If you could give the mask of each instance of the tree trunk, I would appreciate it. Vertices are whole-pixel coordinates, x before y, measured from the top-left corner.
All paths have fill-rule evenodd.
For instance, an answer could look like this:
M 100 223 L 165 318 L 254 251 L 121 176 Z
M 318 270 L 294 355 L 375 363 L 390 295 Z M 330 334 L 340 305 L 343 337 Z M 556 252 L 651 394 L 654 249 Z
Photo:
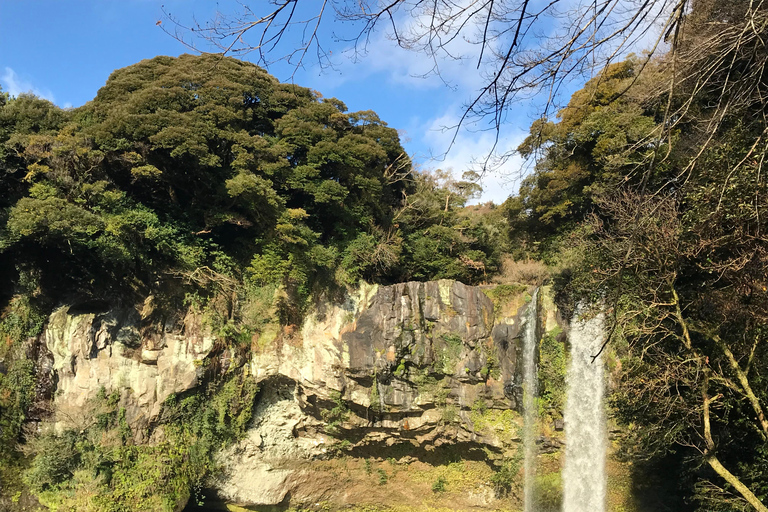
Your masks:
M 768 512 L 768 508 L 753 494 L 751 490 L 726 468 L 721 463 L 714 453 L 715 448 L 715 444 L 711 434 L 710 411 L 710 404 L 711 400 L 708 394 L 709 370 L 708 366 L 704 371 L 703 383 L 702 388 L 704 438 L 706 445 L 706 449 L 704 452 L 705 460 L 716 473 L 725 480 L 758 512 Z

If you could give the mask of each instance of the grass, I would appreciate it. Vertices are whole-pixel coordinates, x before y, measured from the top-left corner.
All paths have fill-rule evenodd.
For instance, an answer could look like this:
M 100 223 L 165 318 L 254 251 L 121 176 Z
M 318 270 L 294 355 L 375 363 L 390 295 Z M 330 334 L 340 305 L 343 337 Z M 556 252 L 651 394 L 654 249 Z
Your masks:
M 509 316 L 511 313 L 525 302 L 524 295 L 527 295 L 528 288 L 526 285 L 514 284 L 500 284 L 492 288 L 482 290 L 488 298 L 490 298 L 494 305 L 494 315 L 497 320 L 505 316 Z
M 443 342 L 443 346 L 440 355 L 440 365 L 442 372 L 448 375 L 452 375 L 455 371 L 456 365 L 460 358 L 463 347 L 463 341 L 460 335 L 454 334 L 443 334 L 440 338 Z
M 492 433 L 498 437 L 504 443 L 510 443 L 514 438 L 518 437 L 520 415 L 511 409 L 490 409 L 479 406 L 477 400 L 471 409 L 470 416 L 475 433 Z

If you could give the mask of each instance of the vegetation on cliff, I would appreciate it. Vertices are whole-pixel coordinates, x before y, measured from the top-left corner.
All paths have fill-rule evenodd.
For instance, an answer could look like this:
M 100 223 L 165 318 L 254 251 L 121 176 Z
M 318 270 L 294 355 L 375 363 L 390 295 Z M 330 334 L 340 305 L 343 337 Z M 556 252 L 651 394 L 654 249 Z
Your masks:
M 277 335 L 279 326 L 298 323 L 311 296 L 362 280 L 385 283 L 446 277 L 477 283 L 499 271 L 504 251 L 551 264 L 565 314 L 581 299 L 606 308 L 611 320 L 608 346 L 621 362 L 610 369 L 617 382 L 611 398 L 612 411 L 624 429 L 624 452 L 633 462 L 639 484 L 663 480 L 665 507 L 680 510 L 764 510 L 768 495 L 767 349 L 765 341 L 768 312 L 766 196 L 765 41 L 768 15 L 760 3 L 721 4 L 700 0 L 688 11 L 680 7 L 669 54 L 651 60 L 643 54 L 610 64 L 575 94 L 557 117 L 537 120 L 518 151 L 536 162 L 518 193 L 499 208 L 463 209 L 476 190 L 472 183 L 414 171 L 394 131 L 371 112 L 348 113 L 342 102 L 294 85 L 281 84 L 254 65 L 213 56 L 152 59 L 115 72 L 93 102 L 68 112 L 34 96 L 0 97 L 0 274 L 3 305 L 0 386 L 0 434 L 3 470 L 24 465 L 12 446 L 25 438 L 22 425 L 32 417 L 34 368 L 23 342 L 38 333 L 53 301 L 117 294 L 205 308 L 209 324 L 225 345 L 242 348 Z M 103 419 L 82 432 L 46 433 L 29 446 L 38 455 L 26 473 L 27 483 L 48 503 L 72 508 L 91 495 L 73 491 L 83 488 L 105 498 L 101 510 L 130 499 L 144 507 L 171 507 L 200 480 L 211 460 L 211 431 L 223 442 L 237 438 L 250 412 L 245 405 L 232 413 L 217 399 L 235 380 L 223 380 L 214 388 L 167 406 L 168 446 L 131 446 L 115 402 L 94 403 L 94 417 Z M 555 332 L 542 343 L 542 407 L 561 407 L 564 354 Z M 170 454 L 180 457 L 171 473 L 162 473 L 156 461 Z M 511 465 L 496 476 L 507 487 L 517 466 Z M 482 402 L 476 402 L 475 419 L 481 424 Z M 445 481 L 435 481 L 433 491 L 444 492 Z
M 20 273 L 38 273 L 43 291 L 52 298 L 75 293 L 97 294 L 113 288 L 145 294 L 161 281 L 205 267 L 222 274 L 257 283 L 279 284 L 299 300 L 321 285 L 355 283 L 359 278 L 386 282 L 449 276 L 474 282 L 497 269 L 505 235 L 486 221 L 460 212 L 478 186 L 446 179 L 446 175 L 414 172 L 396 132 L 370 111 L 349 113 L 342 102 L 298 86 L 280 83 L 257 66 L 229 58 L 184 55 L 178 58 L 158 57 L 114 72 L 92 102 L 72 111 L 63 111 L 44 100 L 23 94 L 0 103 L 0 176 L 2 219 L 0 253 L 7 283 L 18 280 Z
M 608 345 L 622 358 L 612 402 L 614 414 L 627 431 L 626 456 L 678 485 L 663 506 L 683 510 L 764 510 L 768 497 L 766 456 L 768 432 L 765 374 L 768 363 L 765 336 L 768 307 L 766 287 L 766 185 L 764 163 L 766 153 L 765 82 L 761 75 L 768 57 L 764 43 L 768 14 L 764 8 L 736 2 L 727 6 L 698 1 L 675 40 L 675 52 L 647 63 L 645 57 L 633 57 L 607 67 L 573 96 L 556 120 L 543 119 L 534 123 L 519 151 L 538 158 L 534 172 L 525 181 L 519 194 L 506 202 L 515 237 L 537 256 L 562 265 L 559 280 L 565 305 L 584 299 L 607 308 L 612 320 Z
M 35 344 L 27 341 L 39 335 L 48 314 L 59 304 L 98 301 L 142 304 L 148 319 L 189 307 L 202 310 L 206 325 L 219 340 L 215 353 L 231 348 L 236 355 L 278 335 L 282 326 L 299 323 L 310 299 L 364 280 L 383 283 L 441 278 L 478 282 L 498 271 L 508 239 L 503 210 L 491 207 L 482 213 L 463 207 L 479 188 L 470 181 L 458 181 L 441 172 L 415 172 L 396 132 L 370 111 L 348 113 L 343 102 L 295 85 L 282 84 L 257 66 L 229 58 L 185 55 L 178 58 L 158 57 L 114 72 L 92 102 L 73 110 L 62 110 L 47 101 L 25 94 L 12 98 L 0 91 L 0 303 L 0 432 L 4 483 L 3 499 L 23 488 L 19 475 L 27 459 L 16 450 L 22 445 L 31 462 L 25 483 L 51 508 L 115 510 L 128 506 L 144 509 L 174 509 L 212 467 L 213 448 L 240 436 L 250 408 L 237 409 L 239 399 L 253 403 L 253 392 L 238 386 L 238 399 L 224 404 L 234 371 L 246 361 L 241 356 L 226 375 L 214 375 L 211 386 L 166 407 L 161 445 L 136 446 L 114 397 L 108 396 L 85 414 L 99 420 L 79 430 L 34 434 L 22 425 L 46 419 L 44 386 L 37 382 Z

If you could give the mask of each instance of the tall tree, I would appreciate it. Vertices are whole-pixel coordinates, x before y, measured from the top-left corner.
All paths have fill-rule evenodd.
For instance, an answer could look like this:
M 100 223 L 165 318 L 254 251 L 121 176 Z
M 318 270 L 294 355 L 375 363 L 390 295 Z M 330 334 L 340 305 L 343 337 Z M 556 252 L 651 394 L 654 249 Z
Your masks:
M 675 47 L 690 0 L 650 0 L 639 3 L 622 0 L 568 2 L 557 0 L 540 4 L 529 0 L 469 0 L 465 2 L 412 0 L 372 1 L 326 0 L 318 2 L 279 0 L 268 6 L 246 2 L 238 12 L 222 12 L 209 22 L 185 24 L 182 18 L 167 15 L 161 28 L 194 48 L 209 48 L 211 44 L 225 54 L 245 55 L 253 53 L 257 61 L 267 64 L 282 59 L 299 68 L 309 58 L 316 58 L 324 65 L 331 64 L 330 42 L 322 37 L 334 21 L 342 21 L 355 27 L 345 33 L 357 52 L 364 53 L 372 35 L 378 30 L 385 30 L 398 46 L 425 54 L 433 63 L 433 72 L 439 74 L 446 59 L 472 59 L 486 80 L 483 86 L 472 94 L 461 123 L 470 118 L 484 121 L 498 131 L 503 129 L 509 115 L 519 102 L 539 97 L 543 115 L 547 115 L 559 102 L 570 80 L 583 81 L 642 45 L 649 50 L 645 62 L 669 40 Z M 455 40 L 474 45 L 471 55 L 456 52 Z M 502 158 L 510 155 L 514 148 L 499 148 Z
M 765 280 L 768 246 L 765 230 L 766 187 L 763 168 L 766 152 L 765 84 L 759 76 L 765 66 L 766 12 L 741 5 L 727 7 L 701 2 L 691 14 L 678 51 L 650 64 L 644 75 L 632 80 L 635 88 L 618 86 L 619 93 L 604 97 L 593 82 L 575 95 L 557 123 L 540 122 L 522 149 L 541 151 L 538 167 L 512 204 L 517 222 L 540 241 L 570 231 L 570 244 L 582 247 L 583 258 L 566 289 L 609 308 L 613 320 L 609 342 L 624 355 L 622 380 L 613 402 L 618 415 L 632 430 L 640 454 L 650 457 L 680 449 L 687 456 L 682 465 L 698 479 L 689 491 L 703 510 L 764 509 L 768 493 L 765 458 L 768 437 L 764 375 L 766 370 L 765 333 L 768 323 Z M 543 230 L 549 218 L 568 221 L 564 228 Z M 673 89 L 653 85 L 675 82 Z M 616 67 L 605 70 L 605 78 L 616 72 Z M 610 78 L 597 83 L 610 87 Z M 631 128 L 642 127 L 636 136 Z

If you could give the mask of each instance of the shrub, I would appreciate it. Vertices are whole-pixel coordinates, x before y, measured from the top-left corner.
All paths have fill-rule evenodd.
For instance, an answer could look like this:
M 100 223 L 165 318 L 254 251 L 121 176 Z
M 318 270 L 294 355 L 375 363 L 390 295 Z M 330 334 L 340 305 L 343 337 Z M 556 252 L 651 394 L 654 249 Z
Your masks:
M 520 448 L 514 457 L 504 459 L 498 469 L 491 477 L 491 482 L 497 495 L 503 497 L 509 495 L 519 484 L 518 476 L 522 459 L 522 452 Z
M 188 499 L 193 489 L 200 487 L 205 477 L 215 469 L 214 454 L 222 447 L 243 436 L 250 418 L 257 387 L 246 372 L 240 372 L 221 382 L 216 382 L 181 400 L 172 395 L 165 403 L 162 418 L 164 435 L 157 444 L 136 446 L 125 416 L 125 409 L 118 407 L 119 396 L 116 392 L 108 395 L 103 388 L 92 402 L 86 423 L 91 425 L 83 429 L 67 430 L 61 433 L 46 432 L 29 443 L 34 457 L 24 476 L 25 481 L 36 494 L 42 504 L 58 510 L 89 510 L 93 512 L 111 512 L 146 511 L 171 512 Z
M 331 398 L 335 405 L 333 408 L 324 410 L 320 413 L 323 419 L 327 424 L 326 431 L 333 435 L 337 434 L 339 426 L 346 420 L 349 415 L 349 411 L 343 399 L 341 392 L 335 391 L 331 391 Z
M 492 281 L 500 283 L 520 283 L 530 285 L 538 286 L 544 283 L 550 276 L 549 268 L 541 261 L 529 259 L 515 261 L 510 255 L 505 255 L 502 260 L 500 275 L 495 277 Z
M 444 492 L 446 487 L 446 480 L 444 477 L 440 476 L 437 480 L 433 482 L 432 487 L 432 491 L 436 493 L 440 492 Z
M 557 340 L 557 338 L 562 329 L 556 328 L 546 334 L 541 340 L 540 349 L 539 379 L 540 399 L 542 406 L 547 409 L 562 412 L 565 404 L 566 386 L 567 355 L 565 345 Z

